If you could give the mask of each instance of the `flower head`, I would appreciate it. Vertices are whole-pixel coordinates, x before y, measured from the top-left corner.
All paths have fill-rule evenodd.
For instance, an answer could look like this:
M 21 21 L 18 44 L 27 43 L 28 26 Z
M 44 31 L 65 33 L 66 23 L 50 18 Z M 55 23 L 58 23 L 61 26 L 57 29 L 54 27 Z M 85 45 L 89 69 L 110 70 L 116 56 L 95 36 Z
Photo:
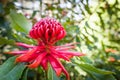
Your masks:
M 50 45 L 55 43 L 57 41 L 63 38 L 64 36 L 65 38 L 66 33 L 64 29 L 61 24 L 54 19 L 52 18 L 43 18 L 43 19 L 39 21 L 39 22 L 34 25 L 30 32 L 31 39 L 32 38 L 36 39 L 40 42 L 43 42 L 45 44 L 50 44 Z
M 68 73 L 64 67 L 61 63 L 59 59 L 63 59 L 67 61 L 70 61 L 70 57 L 71 58 L 74 56 L 80 56 L 85 55 L 79 52 L 68 51 L 70 50 L 68 49 L 74 48 L 74 43 L 67 44 L 60 46 L 55 46 L 54 44 L 59 40 L 60 40 L 65 37 L 66 33 L 65 29 L 63 28 L 61 24 L 54 19 L 52 18 L 44 18 L 39 21 L 39 22 L 34 25 L 32 29 L 31 29 L 29 34 L 31 38 L 36 39 L 38 41 L 38 45 L 34 46 L 29 45 L 22 43 L 16 43 L 16 45 L 21 46 L 26 48 L 30 48 L 28 50 L 24 50 L 16 51 L 9 52 L 9 54 L 15 54 L 20 55 L 16 58 L 16 62 L 27 62 L 29 63 L 28 67 L 33 68 L 35 68 L 39 66 L 42 66 L 44 70 L 47 70 L 48 68 L 48 64 L 49 62 L 56 73 L 57 77 L 58 75 L 59 77 L 62 72 L 66 75 L 67 79 L 68 80 L 70 80 L 69 74 Z

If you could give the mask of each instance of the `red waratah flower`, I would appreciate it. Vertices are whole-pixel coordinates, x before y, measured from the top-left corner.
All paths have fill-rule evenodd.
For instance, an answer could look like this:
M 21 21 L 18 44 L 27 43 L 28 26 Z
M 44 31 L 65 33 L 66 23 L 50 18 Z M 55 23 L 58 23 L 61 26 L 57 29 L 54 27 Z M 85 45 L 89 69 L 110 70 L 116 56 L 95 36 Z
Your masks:
M 67 44 L 60 46 L 55 46 L 54 44 L 59 40 L 60 40 L 65 37 L 66 33 L 66 32 L 62 25 L 54 19 L 52 18 L 44 18 L 42 19 L 37 23 L 33 26 L 29 33 L 30 37 L 38 41 L 38 45 L 36 46 L 29 45 L 22 43 L 16 43 L 16 45 L 21 46 L 26 48 L 30 48 L 28 50 L 14 51 L 8 53 L 11 54 L 15 54 L 20 55 L 16 58 L 16 62 L 27 62 L 29 63 L 28 67 L 33 68 L 35 68 L 39 66 L 39 65 L 43 67 L 43 69 L 47 70 L 48 68 L 48 64 L 49 62 L 56 73 L 57 77 L 58 75 L 59 77 L 62 72 L 66 75 L 67 79 L 68 80 L 70 80 L 69 74 L 68 73 L 64 67 L 61 63 L 59 59 L 61 59 L 59 58 L 63 59 L 67 61 L 70 61 L 70 57 L 71 58 L 74 56 L 80 56 L 85 55 L 79 52 L 76 52 L 68 51 L 69 49 L 74 48 L 74 47 L 73 43 Z

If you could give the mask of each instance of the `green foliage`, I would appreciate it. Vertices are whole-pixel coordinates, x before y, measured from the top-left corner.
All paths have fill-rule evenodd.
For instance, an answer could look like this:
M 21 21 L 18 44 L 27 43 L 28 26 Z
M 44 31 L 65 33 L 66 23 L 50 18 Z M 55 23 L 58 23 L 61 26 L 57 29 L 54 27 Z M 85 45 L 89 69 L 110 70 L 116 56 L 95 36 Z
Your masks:
M 89 64 L 85 64 L 81 63 L 80 65 L 80 63 L 76 63 L 80 68 L 86 72 L 95 80 L 102 80 L 100 79 L 109 80 L 116 80 L 114 76 L 113 75 L 112 76 L 113 72 L 109 71 L 107 71 L 95 68 L 93 65 Z
M 28 68 L 24 71 L 22 80 L 27 80 L 27 74 L 29 69 Z
M 11 10 L 10 12 L 11 24 L 11 28 L 12 26 L 15 30 L 23 32 L 25 32 L 27 35 L 28 33 L 32 26 L 33 25 L 29 22 L 27 20 L 22 14 L 18 14 L 13 10 Z
M 47 72 L 47 79 L 50 80 L 59 80 L 61 79 L 57 77 L 55 72 L 52 68 L 50 64 L 49 67 L 49 68 Z
M 35 41 L 29 38 L 24 34 L 13 34 L 13 37 L 19 42 L 23 42 L 29 44 L 35 44 Z
M 1 37 L 0 40 L 0 45 L 6 44 L 9 45 L 7 44 L 12 45 L 13 45 L 15 41 L 13 40 L 9 40 L 5 38 Z
M 17 57 L 12 57 L 8 59 L 4 64 L 0 66 L 0 80 L 19 80 L 21 76 L 24 69 L 25 69 L 25 65 L 21 63 L 19 64 L 15 64 L 15 58 Z
M 53 70 L 51 66 L 49 64 L 49 68 L 47 74 L 48 80 L 53 80 Z
M 113 72 L 109 71 L 102 70 L 98 69 L 93 66 L 89 64 L 79 64 L 77 63 L 78 66 L 87 72 L 91 72 L 101 74 L 105 75 L 109 74 L 113 74 Z

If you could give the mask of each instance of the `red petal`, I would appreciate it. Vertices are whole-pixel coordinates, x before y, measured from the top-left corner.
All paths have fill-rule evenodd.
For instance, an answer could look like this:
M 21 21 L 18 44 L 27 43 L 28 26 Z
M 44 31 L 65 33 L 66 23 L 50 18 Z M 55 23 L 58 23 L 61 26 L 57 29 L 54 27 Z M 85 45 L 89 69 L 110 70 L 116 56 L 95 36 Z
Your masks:
M 77 56 L 84 56 L 85 54 L 78 52 L 66 51 L 58 51 L 58 53 L 66 55 Z
M 52 67 L 55 71 L 57 76 L 60 76 L 62 72 L 62 69 L 60 65 L 59 67 L 59 64 L 51 57 L 49 57 L 49 60 Z
M 37 37 L 35 31 L 35 29 L 32 29 L 29 34 L 31 37 L 36 39 Z
M 59 40 L 64 37 L 64 31 L 60 31 L 59 35 L 57 37 L 58 41 Z
M 28 56 L 25 54 L 22 55 L 16 58 L 16 62 L 27 62 L 27 61 L 29 57 L 30 56 Z
M 55 46 L 56 48 L 56 50 L 61 50 L 59 51 L 64 50 L 68 50 L 76 47 L 74 46 L 67 46 L 69 47 L 65 46 Z
M 18 46 L 21 46 L 27 48 L 32 48 L 36 46 L 34 46 L 22 43 L 16 42 L 18 43 L 14 43 Z
M 40 31 L 43 36 L 44 32 L 43 27 L 45 26 L 41 25 L 40 28 L 41 31 Z
M 68 58 L 72 58 L 74 56 L 71 55 L 67 55 Z
M 60 33 L 60 27 L 62 26 L 58 25 L 57 26 L 56 28 L 55 26 L 56 30 L 55 28 L 55 33 L 58 34 Z
M 53 27 L 52 32 L 52 39 L 55 35 L 55 31 Z
M 68 43 L 64 45 L 58 46 L 59 47 L 66 47 L 75 46 L 76 44 L 80 44 L 76 42 L 77 43 Z
M 38 29 L 36 27 L 33 31 L 33 33 L 35 37 L 35 38 L 39 38 L 39 35 L 37 34 L 38 30 L 37 32 Z
M 37 32 L 40 38 L 41 36 L 42 38 L 42 35 L 40 31 L 40 27 L 39 27 Z
M 35 60 L 32 64 L 28 65 L 28 67 L 33 68 L 39 67 L 38 66 L 41 62 L 43 58 L 48 54 L 46 53 L 41 53 Z
M 20 50 L 22 51 L 17 51 L 5 52 L 7 54 L 12 54 L 16 55 L 20 54 L 24 54 L 28 51 L 22 50 L 24 51 Z
M 60 54 L 55 54 L 57 53 L 51 55 L 53 55 L 58 56 L 56 57 L 61 58 L 65 60 L 70 61 L 70 59 L 64 55 Z
M 52 59 L 53 59 L 53 60 L 57 65 L 57 66 L 61 67 L 62 71 L 63 71 L 67 78 L 67 80 L 70 80 L 70 77 L 68 73 L 64 67 L 59 60 L 52 55 L 52 56 L 48 58 Z
M 47 40 L 48 42 L 49 35 L 48 37 L 48 33 L 49 29 L 47 29 L 45 33 L 46 42 Z
M 36 53 L 36 52 L 32 54 L 31 55 L 27 60 L 27 62 L 30 61 L 34 60 L 38 57 L 40 53 Z
M 41 63 L 40 63 L 44 70 L 47 70 L 48 68 L 48 61 L 47 57 L 43 59 Z
M 32 57 L 31 55 L 36 52 L 37 48 L 33 48 L 33 49 L 28 51 L 27 53 L 20 56 L 16 58 L 16 62 L 24 62 L 28 61 L 29 58 Z

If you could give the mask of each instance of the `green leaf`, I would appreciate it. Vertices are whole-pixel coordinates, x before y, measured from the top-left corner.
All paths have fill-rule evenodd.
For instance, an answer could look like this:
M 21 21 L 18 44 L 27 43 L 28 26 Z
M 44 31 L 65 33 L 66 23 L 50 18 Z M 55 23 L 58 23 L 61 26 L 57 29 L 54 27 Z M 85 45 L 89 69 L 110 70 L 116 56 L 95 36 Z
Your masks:
M 98 69 L 93 66 L 90 64 L 84 64 L 80 63 L 82 64 L 78 63 L 80 64 L 77 63 L 78 66 L 82 69 L 87 72 L 92 72 L 105 75 L 109 74 L 113 74 L 113 72 L 104 70 Z
M 27 80 L 27 74 L 29 69 L 27 68 L 24 73 L 23 76 L 22 80 Z
M 28 33 L 32 26 L 33 25 L 29 22 L 27 20 L 22 14 L 18 13 L 17 13 L 13 10 L 10 11 L 10 15 L 11 21 L 10 19 L 11 23 L 11 27 L 12 27 L 18 31 L 20 31 L 24 32 L 28 34 Z
M 50 64 L 49 67 L 47 75 L 48 79 L 49 80 L 60 80 L 60 78 L 56 76 L 56 74 L 54 70 L 52 68 Z
M 53 73 L 53 80 L 60 80 L 60 78 L 56 76 L 56 74 L 54 70 Z
M 0 5 L 0 16 L 4 14 L 3 4 L 1 2 Z
M 9 40 L 5 38 L 1 37 L 0 40 L 0 45 L 6 44 L 10 44 L 10 45 L 14 44 L 15 41 L 13 40 Z
M 16 57 L 12 57 L 10 58 L 5 62 L 1 65 L 0 66 L 0 77 L 4 76 L 6 74 L 15 66 L 14 61 Z
M 48 73 L 47 74 L 48 80 L 53 80 L 53 70 L 51 66 L 49 64 Z
M 0 66 L 0 80 L 19 80 L 20 76 L 21 78 L 22 73 L 25 68 L 25 65 L 23 63 L 15 64 L 15 57 L 12 57 L 8 59 L 4 64 Z
M 35 41 L 31 40 L 33 39 L 27 38 L 23 35 L 13 34 L 14 38 L 17 38 L 15 39 L 19 42 L 21 42 L 29 44 L 35 44 Z
M 98 75 L 94 74 L 94 76 L 89 74 L 91 76 L 87 78 L 89 79 L 86 80 L 116 80 L 114 76 L 112 75 L 100 75 L 96 74 Z
M 90 9 L 88 5 L 84 5 L 84 6 L 86 10 L 89 14 L 92 14 Z
M 101 25 L 101 29 L 102 27 L 105 31 L 105 25 L 103 17 L 102 19 L 102 14 L 98 12 L 97 14 L 98 14 L 100 21 Z
M 37 12 L 38 11 L 33 11 L 32 16 L 31 15 L 30 19 L 33 19 Z
M 116 80 L 114 76 L 110 74 L 111 75 L 102 75 L 101 73 L 101 75 L 93 73 L 93 74 L 96 78 L 96 80 Z
M 80 60 L 86 63 L 92 64 L 91 63 L 93 62 L 86 56 L 82 56 L 84 57 L 80 57 Z
M 110 71 L 107 71 L 95 68 L 95 67 L 90 64 L 81 64 L 83 63 L 79 64 L 81 63 L 76 63 L 80 68 L 89 74 L 90 77 L 91 75 L 92 79 L 97 80 L 116 80 L 112 74 L 114 73 Z

